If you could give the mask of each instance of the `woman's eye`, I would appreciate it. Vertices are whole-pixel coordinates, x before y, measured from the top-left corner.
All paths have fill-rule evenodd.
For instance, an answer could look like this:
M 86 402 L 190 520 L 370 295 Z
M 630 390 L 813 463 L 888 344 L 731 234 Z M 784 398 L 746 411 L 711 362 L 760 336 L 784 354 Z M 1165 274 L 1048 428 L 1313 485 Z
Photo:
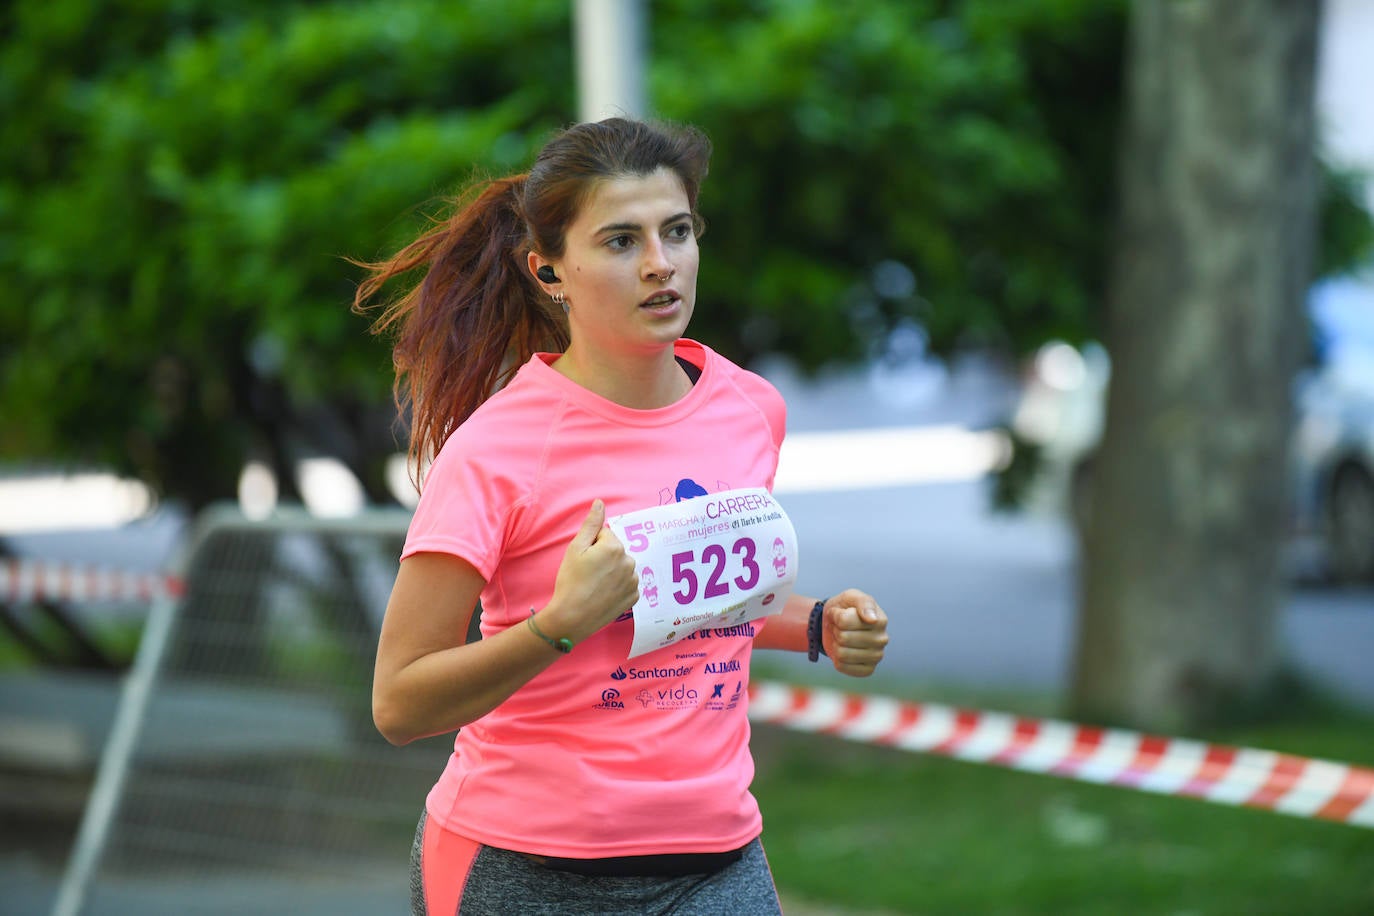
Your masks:
M 633 240 L 631 236 L 627 235 L 618 235 L 607 240 L 606 244 L 613 249 L 622 249 L 627 248 L 631 245 Z
M 685 223 L 681 223 L 671 227 L 668 231 L 669 237 L 675 240 L 684 240 L 691 235 L 691 227 Z

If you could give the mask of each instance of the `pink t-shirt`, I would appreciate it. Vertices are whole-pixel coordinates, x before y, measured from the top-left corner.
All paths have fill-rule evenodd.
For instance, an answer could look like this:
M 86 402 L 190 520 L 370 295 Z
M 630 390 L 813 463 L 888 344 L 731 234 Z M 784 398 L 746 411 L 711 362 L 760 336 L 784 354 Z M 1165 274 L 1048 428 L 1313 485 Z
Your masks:
M 753 773 L 746 705 L 752 638 L 762 623 L 705 631 L 656 652 L 628 659 L 634 623 L 622 618 L 585 640 L 484 717 L 459 731 L 446 770 L 428 796 L 427 810 L 443 827 L 488 845 L 545 855 L 580 858 L 726 850 L 742 846 L 761 832 L 759 808 L 748 789 Z M 563 553 L 596 498 L 604 499 L 609 516 L 722 490 L 772 485 L 786 421 L 783 399 L 769 383 L 693 341 L 681 340 L 675 352 L 703 369 L 700 379 L 684 398 L 662 409 L 630 410 L 593 394 L 551 368 L 555 354 L 538 354 L 449 437 L 428 473 L 402 556 L 441 551 L 469 561 L 484 577 L 481 626 L 484 636 L 518 624 L 549 601 Z

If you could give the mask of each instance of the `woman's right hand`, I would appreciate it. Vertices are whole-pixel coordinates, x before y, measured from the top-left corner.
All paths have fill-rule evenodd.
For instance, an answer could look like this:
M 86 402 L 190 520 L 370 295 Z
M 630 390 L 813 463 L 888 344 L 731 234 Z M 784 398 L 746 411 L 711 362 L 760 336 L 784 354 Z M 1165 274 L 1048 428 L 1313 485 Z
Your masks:
M 634 562 L 610 528 L 605 526 L 605 507 L 602 500 L 597 499 L 567 548 L 557 573 L 553 594 L 548 605 L 539 612 L 540 629 L 554 637 L 567 637 L 575 643 L 591 635 L 633 606 L 639 600 L 639 583 Z
M 450 554 L 422 552 L 403 559 L 382 625 L 373 684 L 373 715 L 379 731 L 395 745 L 463 727 L 488 713 L 560 658 L 522 625 L 512 626 L 468 646 L 462 641 L 485 580 L 469 562 Z M 579 641 L 593 634 L 639 600 L 635 564 L 611 530 L 604 527 L 605 505 L 598 499 L 568 546 L 556 576 L 553 596 L 539 615 L 539 629 L 550 637 Z

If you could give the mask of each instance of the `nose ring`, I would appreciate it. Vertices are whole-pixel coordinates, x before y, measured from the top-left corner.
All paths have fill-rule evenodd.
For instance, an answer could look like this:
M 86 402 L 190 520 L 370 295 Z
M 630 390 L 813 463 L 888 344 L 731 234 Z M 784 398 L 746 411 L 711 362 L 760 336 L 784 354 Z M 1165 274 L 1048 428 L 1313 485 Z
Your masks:
M 671 268 L 664 274 L 648 274 L 648 277 L 659 282 L 667 282 L 676 274 L 676 268 Z

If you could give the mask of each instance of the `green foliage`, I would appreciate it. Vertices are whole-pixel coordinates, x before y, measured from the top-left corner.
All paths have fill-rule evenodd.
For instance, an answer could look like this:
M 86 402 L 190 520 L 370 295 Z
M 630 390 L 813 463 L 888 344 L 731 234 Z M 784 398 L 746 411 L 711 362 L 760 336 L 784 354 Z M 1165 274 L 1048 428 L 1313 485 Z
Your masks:
M 516 171 L 574 110 L 570 10 L 565 0 L 362 0 L 327 2 L 260 0 L 15 0 L 0 17 L 0 370 L 0 459 L 66 458 L 112 464 L 196 505 L 229 495 L 245 456 L 267 455 L 283 469 L 300 452 L 335 452 L 381 495 L 379 459 L 393 450 L 388 351 L 347 308 L 360 272 L 344 261 L 389 252 L 415 233 L 431 204 L 475 174 Z M 740 360 L 780 348 L 810 365 L 869 353 L 896 321 L 917 320 L 941 351 L 971 342 L 1024 350 L 1049 337 L 1080 339 L 1096 333 L 1115 153 L 1124 0 L 662 0 L 651 5 L 650 95 L 660 115 L 703 125 L 717 148 L 701 202 L 709 223 L 694 334 Z M 1348 248 L 1369 222 L 1350 194 L 1334 194 L 1330 211 Z
M 0 69 L 6 89 L 0 200 L 0 266 L 11 280 L 0 316 L 0 398 L 7 424 L 1 447 L 8 456 L 69 455 L 115 464 L 196 503 L 231 493 L 238 470 L 250 450 L 281 450 L 282 427 L 300 427 L 292 410 L 328 402 L 358 411 L 389 402 L 386 350 L 347 309 L 356 273 L 342 257 L 374 255 L 416 229 L 419 202 L 454 189 L 476 167 L 513 170 L 570 107 L 566 4 L 477 2 L 299 3 L 166 0 L 136 4 L 24 2 L 11 13 Z
M 920 321 L 940 350 L 968 341 L 1023 347 L 1048 335 L 1082 337 L 1092 326 L 1103 270 L 1103 224 L 1108 204 L 1123 22 L 1120 3 L 1033 0 L 964 3 L 796 0 L 748 3 L 711 0 L 656 5 L 652 97 L 666 116 L 703 125 L 716 142 L 716 169 L 702 193 L 710 228 L 703 242 L 702 300 L 722 344 L 740 358 L 780 348 L 811 364 L 859 354 L 902 316 Z M 881 264 L 895 275 L 897 282 L 874 281 Z
M 1322 277 L 1339 274 L 1356 266 L 1366 264 L 1374 257 L 1374 221 L 1362 202 L 1363 183 L 1374 178 L 1348 168 L 1328 166 L 1323 169 L 1319 198 L 1319 245 L 1317 253 L 1316 274 Z

